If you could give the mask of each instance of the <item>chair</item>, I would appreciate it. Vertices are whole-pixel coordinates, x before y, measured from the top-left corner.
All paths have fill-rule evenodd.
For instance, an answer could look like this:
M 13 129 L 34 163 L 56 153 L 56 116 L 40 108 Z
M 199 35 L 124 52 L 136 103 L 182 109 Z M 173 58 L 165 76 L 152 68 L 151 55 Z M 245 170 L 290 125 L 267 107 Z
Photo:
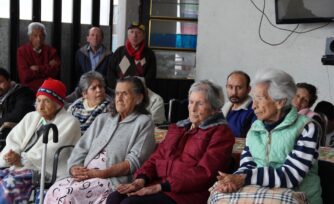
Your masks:
M 168 118 L 167 116 L 169 124 L 170 123 L 174 123 L 180 120 L 188 118 L 188 113 L 189 115 L 188 108 L 188 99 L 180 99 L 182 100 L 176 99 L 172 99 L 169 101 Z

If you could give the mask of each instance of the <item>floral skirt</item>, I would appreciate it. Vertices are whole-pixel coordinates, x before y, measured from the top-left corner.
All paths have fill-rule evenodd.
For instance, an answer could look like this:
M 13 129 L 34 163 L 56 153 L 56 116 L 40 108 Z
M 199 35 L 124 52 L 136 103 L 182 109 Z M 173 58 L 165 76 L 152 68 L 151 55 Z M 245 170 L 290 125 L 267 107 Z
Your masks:
M 66 178 L 56 182 L 47 192 L 44 202 L 46 204 L 60 203 L 65 204 L 73 204 L 77 203 L 84 204 L 96 204 L 105 203 L 107 196 L 113 191 L 111 183 L 109 179 L 94 178 L 78 182 L 71 178 Z M 86 168 L 102 169 L 106 169 L 106 153 L 107 152 L 103 151 L 95 157 L 89 164 Z

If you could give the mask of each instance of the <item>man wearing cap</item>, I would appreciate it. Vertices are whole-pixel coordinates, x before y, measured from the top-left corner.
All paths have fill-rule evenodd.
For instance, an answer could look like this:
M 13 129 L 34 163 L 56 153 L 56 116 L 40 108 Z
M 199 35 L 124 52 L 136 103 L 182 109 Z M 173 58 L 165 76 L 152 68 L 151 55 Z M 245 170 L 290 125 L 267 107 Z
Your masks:
M 17 51 L 17 70 L 19 78 L 21 84 L 28 87 L 36 93 L 38 89 L 42 84 L 44 80 L 50 77 L 55 78 L 59 77 L 61 63 L 57 53 L 56 49 L 50 46 L 45 44 L 46 30 L 44 25 L 38 22 L 33 22 L 29 24 L 28 29 L 29 42 L 19 47 Z
M 64 99 L 66 95 L 66 87 L 61 81 L 50 78 L 46 80 L 38 90 L 36 97 L 36 110 L 27 114 L 12 130 L 7 137 L 5 148 L 0 153 L 0 168 L 4 168 L 0 173 L 0 203 L 25 203 L 30 197 L 32 189 L 39 179 L 42 157 L 42 150 L 44 146 L 42 142 L 42 134 L 43 126 L 47 124 L 52 123 L 56 125 L 58 130 L 58 143 L 53 142 L 52 130 L 49 134 L 46 159 L 46 177 L 49 178 L 52 172 L 53 163 L 53 158 L 56 150 L 65 145 L 75 145 L 81 135 L 80 126 L 79 121 L 63 108 L 64 104 Z M 64 150 L 60 156 L 58 164 L 57 174 L 58 178 L 67 174 L 67 159 L 70 154 L 69 150 Z
M 111 65 L 108 70 L 107 77 L 107 82 L 110 88 L 114 89 L 116 84 L 117 79 L 126 77 L 127 76 L 135 76 L 144 77 L 146 81 L 147 86 L 151 88 L 152 80 L 156 78 L 156 58 L 154 53 L 151 49 L 146 46 L 145 41 L 145 26 L 136 22 L 132 22 L 128 27 L 127 38 L 125 46 L 119 47 L 112 56 L 111 61 Z
M 80 79 L 81 75 L 89 71 L 96 71 L 100 73 L 105 77 L 107 73 L 107 70 L 110 65 L 111 57 L 112 54 L 110 50 L 106 48 L 103 44 L 103 40 L 104 36 L 102 29 L 98 27 L 93 27 L 89 29 L 88 34 L 86 39 L 88 43 L 82 47 L 76 52 L 75 61 L 75 86 Z

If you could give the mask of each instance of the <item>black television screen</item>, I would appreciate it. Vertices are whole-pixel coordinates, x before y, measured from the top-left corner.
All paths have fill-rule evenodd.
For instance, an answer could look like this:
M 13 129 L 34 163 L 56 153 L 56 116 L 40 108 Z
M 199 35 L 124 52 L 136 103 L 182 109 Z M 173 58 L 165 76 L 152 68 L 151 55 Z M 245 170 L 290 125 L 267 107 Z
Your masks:
M 334 21 L 334 0 L 275 0 L 275 4 L 276 22 L 278 24 L 283 24 L 304 23 L 327 22 Z

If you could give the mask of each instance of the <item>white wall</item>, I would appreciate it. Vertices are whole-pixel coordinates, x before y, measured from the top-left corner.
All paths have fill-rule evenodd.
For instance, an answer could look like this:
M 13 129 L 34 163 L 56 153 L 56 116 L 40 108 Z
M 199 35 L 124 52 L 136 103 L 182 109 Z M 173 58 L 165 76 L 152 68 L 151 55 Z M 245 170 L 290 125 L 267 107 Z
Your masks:
M 237 69 L 245 70 L 252 78 L 256 70 L 267 68 L 275 68 L 284 70 L 289 73 L 294 77 L 296 82 L 307 82 L 313 84 L 318 87 L 319 98 L 322 100 L 329 100 L 333 102 L 334 94 L 334 66 L 323 66 L 320 59 L 325 52 L 325 42 L 327 37 L 334 37 L 334 24 L 331 24 L 326 27 L 304 34 L 294 34 L 282 45 L 273 47 L 261 42 L 258 33 L 258 28 L 261 14 L 255 8 L 249 0 L 200 0 L 199 5 L 199 16 L 196 75 L 196 79 L 210 79 L 225 87 L 227 73 Z M 263 36 L 267 41 L 274 42 L 279 42 L 289 33 L 272 27 L 264 20 L 262 31 Z M 266 0 L 266 12 L 270 20 L 275 23 L 274 0 Z M 320 26 L 321 24 L 300 24 L 299 31 L 305 30 Z M 265 0 L 253 0 L 261 9 Z M 297 25 L 279 25 L 280 27 L 289 28 L 293 28 Z

